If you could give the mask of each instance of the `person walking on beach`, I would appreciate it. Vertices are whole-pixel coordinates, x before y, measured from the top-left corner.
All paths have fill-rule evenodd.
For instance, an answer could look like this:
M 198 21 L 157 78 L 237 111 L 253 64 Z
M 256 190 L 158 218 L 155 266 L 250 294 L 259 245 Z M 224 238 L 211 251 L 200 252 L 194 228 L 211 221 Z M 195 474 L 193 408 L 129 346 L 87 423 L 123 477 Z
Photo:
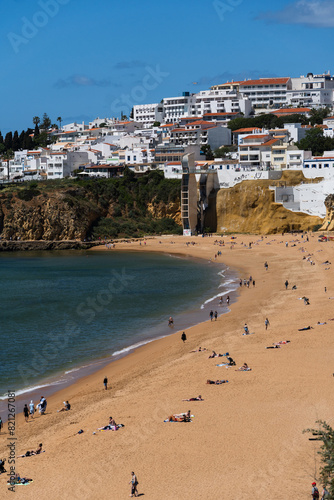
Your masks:
M 213 316 L 214 314 L 212 310 L 211 310 L 209 314 L 210 316 L 211 322 L 213 320 Z
M 108 380 L 108 379 L 106 376 L 103 381 L 104 386 L 105 390 L 107 390 Z
M 136 476 L 134 472 L 132 471 L 131 473 L 132 477 L 130 482 L 128 483 L 131 484 L 131 492 L 130 497 L 136 496 L 135 497 L 139 496 L 138 495 L 138 491 L 137 488 L 138 484 L 139 484 Z
M 319 499 L 319 492 L 317 487 L 316 486 L 316 482 L 313 482 L 312 485 L 312 493 L 311 491 L 312 498 L 313 500 L 318 499 Z
M 33 418 L 34 416 L 35 409 L 34 407 L 34 403 L 32 399 L 29 405 L 29 409 L 30 417 Z
M 268 327 L 270 324 L 270 323 L 267 317 L 265 320 L 265 327 L 266 331 Z
M 0 434 L 2 429 L 3 425 L 3 422 L 1 416 L 0 419 Z
M 288 280 L 286 280 L 285 283 L 285 288 L 287 289 L 289 284 Z
M 187 339 L 185 332 L 183 332 L 181 336 L 181 339 L 184 343 Z
M 249 330 L 247 325 L 245 322 L 244 328 L 244 332 L 247 336 L 249 334 Z
M 265 270 L 267 271 L 269 266 L 268 265 L 267 260 L 264 264 Z
M 27 421 L 28 423 L 29 417 L 29 410 L 27 404 L 25 404 L 23 411 L 26 423 Z
M 325 486 L 323 486 L 322 497 L 321 495 L 321 500 L 324 500 L 329 499 L 329 492 Z
M 226 302 L 228 306 L 229 305 L 230 299 L 229 294 L 226 298 Z
M 217 311 L 214 312 L 215 322 L 217 319 L 218 314 Z
M 47 403 L 46 399 L 42 396 L 38 405 L 37 405 L 39 409 L 39 413 L 42 415 L 44 415 L 46 410 L 47 404 Z

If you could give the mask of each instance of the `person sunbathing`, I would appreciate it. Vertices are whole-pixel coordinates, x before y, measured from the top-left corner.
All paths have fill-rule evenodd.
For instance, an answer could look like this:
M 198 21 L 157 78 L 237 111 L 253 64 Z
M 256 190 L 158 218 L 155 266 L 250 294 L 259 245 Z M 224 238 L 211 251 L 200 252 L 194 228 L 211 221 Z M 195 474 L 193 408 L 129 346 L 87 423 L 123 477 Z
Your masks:
M 45 451 L 42 448 L 42 443 L 40 443 L 35 451 L 33 450 L 29 450 L 24 454 L 17 457 L 20 458 L 28 457 L 41 454 L 41 453 Z
M 235 371 L 251 371 L 251 368 L 248 367 L 247 363 L 244 363 L 243 366 L 242 366 L 238 369 Z
M 209 357 L 209 359 L 217 357 L 223 357 L 228 355 L 229 353 L 222 354 L 220 353 L 218 354 L 214 351 L 212 351 L 212 353 Z
M 71 408 L 71 406 L 69 402 L 68 401 L 64 401 L 64 403 L 63 401 L 64 407 L 59 410 L 56 411 L 58 412 L 69 411 Z
M 113 418 L 114 417 L 109 417 L 109 424 L 104 427 L 97 429 L 100 430 L 112 430 L 117 431 L 118 426 Z
M 236 364 L 232 357 L 228 356 L 227 355 L 228 365 L 229 366 L 235 366 Z
M 198 396 L 194 398 L 186 399 L 181 400 L 183 401 L 204 401 L 201 396 L 200 394 L 199 396 Z
M 229 382 L 227 381 L 229 380 L 220 380 L 212 381 L 214 380 L 207 379 L 207 382 L 205 383 L 210 384 L 219 385 L 225 383 Z
M 197 349 L 189 352 L 192 352 L 190 353 L 199 352 L 205 351 L 208 349 L 200 347 Z
M 299 331 L 303 331 L 313 329 L 313 327 L 309 326 L 305 327 L 304 327 L 300 329 L 297 330 Z
M 14 479 L 9 480 L 8 479 L 7 484 L 13 485 L 13 483 L 16 485 L 25 484 L 23 485 L 33 482 L 33 479 L 20 477 L 19 473 L 16 473 Z
M 190 422 L 191 420 L 191 413 L 189 409 L 187 413 L 175 414 L 171 415 L 168 419 L 168 422 Z

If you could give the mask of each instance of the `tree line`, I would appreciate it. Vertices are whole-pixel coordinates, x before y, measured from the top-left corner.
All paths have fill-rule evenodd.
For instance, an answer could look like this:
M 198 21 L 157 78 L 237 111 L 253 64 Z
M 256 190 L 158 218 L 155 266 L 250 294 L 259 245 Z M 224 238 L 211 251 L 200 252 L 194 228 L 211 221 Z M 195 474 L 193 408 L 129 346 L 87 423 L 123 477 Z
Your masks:
M 39 147 L 46 147 L 51 144 L 54 140 L 52 136 L 49 132 L 50 129 L 57 129 L 61 128 L 62 119 L 59 115 L 57 119 L 59 126 L 51 121 L 47 113 L 43 113 L 42 121 L 39 116 L 34 116 L 32 121 L 35 126 L 34 128 L 28 128 L 19 134 L 17 130 L 13 132 L 8 132 L 4 138 L 0 130 L 0 156 L 7 158 L 12 157 L 15 151 L 24 150 L 32 150 Z

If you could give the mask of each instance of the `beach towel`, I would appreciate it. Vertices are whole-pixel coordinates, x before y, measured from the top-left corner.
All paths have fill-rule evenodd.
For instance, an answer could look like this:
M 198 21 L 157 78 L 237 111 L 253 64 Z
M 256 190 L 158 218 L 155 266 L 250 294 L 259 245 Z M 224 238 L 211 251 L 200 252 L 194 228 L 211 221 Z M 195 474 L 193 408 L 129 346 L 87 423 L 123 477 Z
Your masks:
M 45 452 L 45 450 L 43 450 L 39 453 L 34 453 L 27 455 L 26 454 L 18 456 L 18 458 L 23 458 L 35 456 Z
M 182 417 L 178 417 L 176 418 L 180 418 L 180 420 L 170 421 L 169 419 L 165 419 L 164 422 L 165 423 L 177 423 L 184 422 L 184 420 L 182 420 Z M 184 423 L 192 422 L 192 420 L 190 419 L 191 420 L 188 420 Z M 192 418 L 194 418 L 194 415 L 191 415 L 191 419 Z
M 109 425 L 102 428 L 97 429 L 101 432 L 103 431 L 107 431 L 111 430 L 114 431 L 124 427 L 124 425 L 122 424 L 117 424 L 117 425 L 115 430 L 114 426 L 109 426 Z
M 241 334 L 244 336 L 253 334 L 256 332 L 250 332 L 246 333 Z
M 27 485 L 33 482 L 33 480 L 32 479 L 20 478 L 20 479 L 17 483 L 15 479 L 13 484 L 9 481 L 7 481 L 7 484 L 13 486 L 23 485 Z
M 233 366 L 228 364 L 229 363 L 223 363 L 221 364 L 220 364 L 215 365 L 219 367 L 226 366 Z

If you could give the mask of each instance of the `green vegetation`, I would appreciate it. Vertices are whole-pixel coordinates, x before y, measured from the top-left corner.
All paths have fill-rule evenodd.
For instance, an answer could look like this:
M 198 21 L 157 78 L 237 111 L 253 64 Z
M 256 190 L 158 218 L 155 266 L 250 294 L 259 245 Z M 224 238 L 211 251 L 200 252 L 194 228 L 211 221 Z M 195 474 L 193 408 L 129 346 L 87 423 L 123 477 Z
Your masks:
M 93 223 L 84 221 L 87 226 L 87 237 L 95 238 L 140 237 L 151 234 L 182 234 L 182 227 L 176 223 L 172 217 L 165 215 L 172 212 L 165 209 L 170 204 L 176 204 L 176 212 L 179 206 L 181 184 L 179 180 L 165 179 L 162 171 L 154 171 L 138 177 L 130 169 L 125 169 L 123 177 L 107 179 L 64 179 L 60 180 L 26 183 L 7 187 L 1 191 L 0 198 L 6 206 L 12 206 L 16 197 L 27 202 L 40 195 L 44 197 L 52 196 L 53 192 L 61 193 L 63 202 L 67 205 L 69 211 L 85 214 L 92 214 Z
M 268 114 L 262 114 L 254 117 L 244 118 L 236 118 L 230 121 L 227 126 L 233 131 L 243 128 L 254 127 L 270 129 L 275 128 L 283 128 L 284 123 L 295 123 L 308 124 L 310 119 L 300 114 L 295 114 L 283 117 L 278 117 L 271 113 Z
M 206 156 L 206 160 L 210 161 L 214 159 L 214 157 L 213 153 L 211 149 L 211 146 L 207 144 L 203 144 L 202 146 L 201 144 L 201 154 L 207 155 Z
M 238 149 L 234 146 L 223 146 L 219 148 L 218 147 L 215 151 L 214 149 L 214 157 L 217 158 L 227 158 L 231 157 L 228 155 L 232 152 L 237 150 Z
M 315 422 L 319 424 L 319 429 L 306 429 L 304 432 L 312 433 L 312 435 L 316 436 L 318 440 L 322 442 L 321 448 L 318 452 L 321 458 L 320 477 L 320 482 L 328 489 L 329 495 L 328 500 L 334 500 L 334 429 L 324 421 L 320 420 Z
M 314 156 L 322 156 L 325 151 L 332 151 L 334 148 L 334 139 L 329 137 L 325 137 L 321 128 L 314 128 L 307 131 L 305 138 L 301 139 L 300 141 L 296 143 L 297 147 L 302 150 L 311 150 Z

